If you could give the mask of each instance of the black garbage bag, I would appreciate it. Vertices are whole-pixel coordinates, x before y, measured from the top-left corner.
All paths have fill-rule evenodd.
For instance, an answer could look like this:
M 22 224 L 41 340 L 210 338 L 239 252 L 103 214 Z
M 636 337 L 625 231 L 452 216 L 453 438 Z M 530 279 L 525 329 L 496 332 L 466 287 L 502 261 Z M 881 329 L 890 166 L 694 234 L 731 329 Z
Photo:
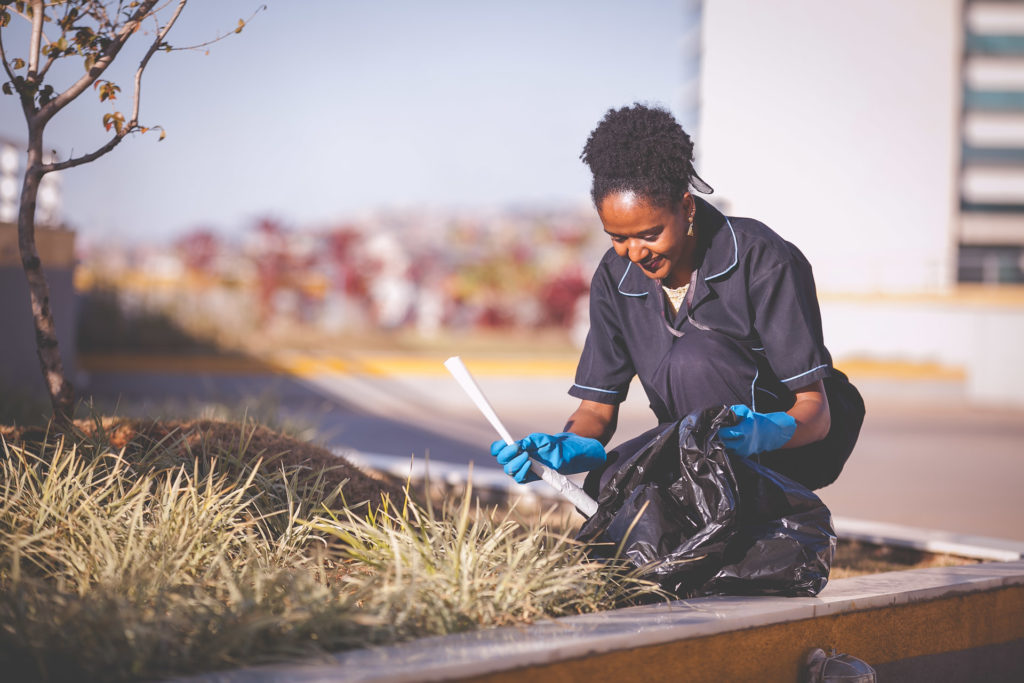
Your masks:
M 622 463 L 603 484 L 597 499 L 599 509 L 582 526 L 576 538 L 594 545 L 591 552 L 600 556 L 624 555 L 665 589 L 681 597 L 721 593 L 751 595 L 813 596 L 820 592 L 827 582 L 836 542 L 829 509 L 806 487 L 751 460 L 727 454 L 717 433 L 720 426 L 735 424 L 738 418 L 724 405 L 694 413 L 651 434 L 649 441 Z

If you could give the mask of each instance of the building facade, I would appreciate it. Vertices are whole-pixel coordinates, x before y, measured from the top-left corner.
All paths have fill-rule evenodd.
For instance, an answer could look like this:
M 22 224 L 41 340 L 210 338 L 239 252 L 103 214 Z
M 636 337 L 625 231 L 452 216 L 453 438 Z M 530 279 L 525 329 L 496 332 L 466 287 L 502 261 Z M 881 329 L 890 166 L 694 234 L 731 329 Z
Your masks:
M 1024 239 L 1024 2 L 967 0 L 863 0 L 859 2 L 704 0 L 701 83 L 700 174 L 717 189 L 713 197 L 727 212 L 759 218 L 802 249 L 814 266 L 828 345 L 837 359 L 862 358 L 934 363 L 963 371 L 967 395 L 976 401 L 1024 401 L 1024 372 L 1014 358 L 1024 333 L 1024 289 L 1020 288 Z
M 963 41 L 962 101 L 960 188 L 960 216 L 958 236 L 958 278 L 960 282 L 1024 283 L 1024 2 L 987 2 L 968 0 L 964 6 Z

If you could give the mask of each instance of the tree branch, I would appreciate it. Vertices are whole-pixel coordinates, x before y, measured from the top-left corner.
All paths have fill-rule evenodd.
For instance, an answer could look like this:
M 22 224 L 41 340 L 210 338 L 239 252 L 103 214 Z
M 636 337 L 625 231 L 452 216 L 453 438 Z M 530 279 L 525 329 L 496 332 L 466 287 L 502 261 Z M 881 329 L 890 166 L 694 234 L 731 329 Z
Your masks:
M 37 80 L 41 84 L 51 66 L 59 57 L 48 56 L 45 63 L 42 68 L 38 73 Z M 48 44 L 53 43 L 45 36 L 45 32 L 43 36 Z M 61 33 L 62 39 L 66 34 L 66 30 Z
M 13 83 L 15 76 L 6 57 L 5 51 L 2 38 L 3 32 L 0 30 L 0 61 L 2 61 L 4 69 L 7 75 L 9 80 Z
M 154 14 L 162 11 L 171 4 L 175 0 L 165 0 L 164 4 L 154 9 Z
M 97 80 L 111 64 L 123 46 L 139 27 L 142 21 L 150 15 L 151 11 L 159 0 L 144 0 L 140 4 L 131 18 L 122 25 L 115 38 L 104 52 L 96 61 L 91 69 L 63 92 L 40 109 L 38 116 L 39 121 L 45 123 Z
M 138 127 L 133 125 L 126 125 L 122 130 L 109 140 L 105 144 L 89 154 L 59 162 L 55 162 L 47 164 L 43 164 L 38 167 L 41 174 L 64 170 L 91 162 L 99 158 L 113 150 L 128 134 L 135 131 Z
M 231 34 L 240 32 L 241 28 L 235 28 L 212 39 L 198 44 L 181 47 L 172 47 L 171 51 L 179 51 L 196 50 L 216 43 L 230 36 Z M 243 27 L 253 20 L 258 13 L 267 9 L 267 5 L 263 4 L 254 11 L 250 17 L 242 22 Z
M 40 83 L 44 79 L 47 72 L 49 71 L 50 67 L 54 62 L 57 59 L 53 57 L 48 57 L 42 68 L 39 72 L 37 77 Z
M 52 64 L 60 57 L 48 56 L 46 62 L 43 67 L 39 72 L 36 80 L 41 84 Z M 67 19 L 72 7 L 70 2 L 65 8 L 64 16 L 57 24 L 62 28 L 60 38 L 64 38 L 67 34 L 67 28 L 64 23 Z M 43 31 L 42 38 L 46 40 L 47 45 L 52 44 Z
M 30 39 L 28 70 L 27 75 L 29 80 L 34 80 L 38 68 L 44 15 L 43 0 L 32 0 L 32 29 Z
M 109 20 L 105 5 L 101 3 L 94 3 L 87 6 L 84 11 L 85 15 L 89 16 L 96 22 L 98 26 L 103 26 L 112 31 L 113 26 Z
M 130 128 L 137 127 L 141 93 L 141 81 L 143 73 L 150 59 L 160 46 L 164 39 L 179 17 L 188 1 L 189 0 L 180 0 L 172 15 L 166 24 L 158 33 L 140 63 L 136 72 L 134 82 L 133 105 L 132 114 L 128 123 Z
M 40 50 L 52 43 L 46 35 L 44 30 L 40 29 L 38 36 L 38 48 L 33 51 L 30 45 L 30 53 L 39 54 Z M 34 25 L 34 19 L 27 14 L 20 12 L 12 5 L 8 5 L 4 8 L 9 12 L 15 15 Z M 52 58 L 48 58 L 47 62 L 41 70 L 39 70 L 36 76 L 36 82 L 42 82 L 43 78 L 54 60 Z M 32 32 L 33 37 L 35 34 L 35 26 Z M 69 10 L 65 10 L 65 17 L 66 17 Z M 29 71 L 31 74 L 31 65 Z M 62 32 L 62 36 L 66 33 Z M 52 5 L 57 3 L 50 3 Z M 36 64 L 38 67 L 38 60 Z
M 16 7 L 12 5 L 7 5 L 7 10 L 14 15 L 19 17 L 31 23 L 31 19 L 25 13 L 18 11 Z
M 17 85 L 16 77 L 11 68 L 7 60 L 5 51 L 2 42 L 2 30 L 0 30 L 0 59 L 2 59 L 3 65 L 12 85 L 16 91 L 24 113 L 27 122 L 31 121 L 32 117 L 35 113 L 33 96 Z
M 63 170 L 91 162 L 112 151 L 127 135 L 140 129 L 138 122 L 141 94 L 141 81 L 142 75 L 150 59 L 157 50 L 181 14 L 188 0 L 178 0 L 178 5 L 165 26 L 160 30 L 141 61 L 135 76 L 132 113 L 131 118 L 122 129 L 103 145 L 91 153 L 63 161 L 40 165 L 39 169 L 42 174 Z

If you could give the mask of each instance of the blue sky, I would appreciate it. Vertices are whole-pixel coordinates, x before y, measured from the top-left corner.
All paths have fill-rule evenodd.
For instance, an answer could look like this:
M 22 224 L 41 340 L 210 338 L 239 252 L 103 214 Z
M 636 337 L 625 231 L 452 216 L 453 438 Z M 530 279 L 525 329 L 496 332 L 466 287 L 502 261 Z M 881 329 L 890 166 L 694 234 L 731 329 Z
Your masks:
M 256 217 L 270 215 L 296 225 L 325 223 L 381 207 L 454 207 L 586 202 L 589 178 L 577 156 L 591 128 L 608 108 L 638 100 L 659 103 L 679 112 L 687 76 L 683 37 L 693 28 L 692 0 L 521 2 L 341 0 L 271 0 L 243 32 L 202 51 L 156 54 L 145 77 L 141 120 L 166 127 L 168 139 L 158 144 L 155 133 L 129 139 L 101 161 L 63 173 L 64 218 L 87 239 L 134 236 L 163 239 L 200 225 L 230 232 L 244 228 Z M 89 92 L 51 123 L 46 144 L 64 154 L 86 152 L 104 141 L 100 119 L 108 109 Z M 173 45 L 201 41 L 231 28 L 262 3 L 253 0 L 194 1 L 170 36 Z M 23 121 L 14 97 L 0 97 L 0 136 L 23 140 Z M 122 106 L 126 107 L 136 53 L 119 56 L 117 80 L 124 89 Z M 5 30 L 5 45 L 13 42 L 12 27 Z

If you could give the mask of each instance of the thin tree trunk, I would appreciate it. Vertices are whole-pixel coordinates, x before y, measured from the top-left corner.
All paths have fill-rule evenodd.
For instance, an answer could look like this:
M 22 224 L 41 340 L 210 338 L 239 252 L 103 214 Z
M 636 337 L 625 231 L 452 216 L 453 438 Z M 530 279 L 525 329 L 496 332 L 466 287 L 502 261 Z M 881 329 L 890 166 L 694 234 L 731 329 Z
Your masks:
M 59 423 L 67 423 L 72 416 L 74 396 L 73 388 L 66 378 L 59 349 L 55 323 L 50 303 L 49 287 L 41 263 L 35 241 L 35 224 L 36 202 L 42 174 L 40 170 L 42 163 L 42 130 L 30 125 L 29 145 L 26 170 L 21 195 L 18 222 L 19 250 L 24 271 L 27 279 L 36 338 L 37 353 L 55 419 Z

